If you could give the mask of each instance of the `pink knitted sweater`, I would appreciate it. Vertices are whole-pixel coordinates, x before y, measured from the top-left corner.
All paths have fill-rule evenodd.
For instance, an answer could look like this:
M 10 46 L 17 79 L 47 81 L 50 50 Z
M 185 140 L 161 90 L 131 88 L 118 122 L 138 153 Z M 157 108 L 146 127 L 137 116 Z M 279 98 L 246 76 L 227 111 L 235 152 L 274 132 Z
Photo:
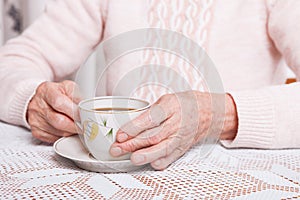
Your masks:
M 239 121 L 237 137 L 232 141 L 221 141 L 226 147 L 281 148 L 291 148 L 300 147 L 300 84 L 283 85 L 286 78 L 285 71 L 280 64 L 282 59 L 288 64 L 298 77 L 300 77 L 300 0 L 233 0 L 229 1 L 213 0 L 193 0 L 189 1 L 175 0 L 155 0 L 151 1 L 141 0 L 58 0 L 49 2 L 43 15 L 19 37 L 11 40 L 0 50 L 0 119 L 9 123 L 28 127 L 25 116 L 28 103 L 34 94 L 37 87 L 42 81 L 60 81 L 77 70 L 98 43 L 105 39 L 120 33 L 138 28 L 153 27 L 164 28 L 180 32 L 202 45 L 214 62 L 221 76 L 226 91 L 232 95 L 236 103 Z M 108 95 L 116 76 L 109 74 L 107 85 L 107 91 Z M 128 69 L 125 62 L 121 67 L 114 69 L 125 74 Z

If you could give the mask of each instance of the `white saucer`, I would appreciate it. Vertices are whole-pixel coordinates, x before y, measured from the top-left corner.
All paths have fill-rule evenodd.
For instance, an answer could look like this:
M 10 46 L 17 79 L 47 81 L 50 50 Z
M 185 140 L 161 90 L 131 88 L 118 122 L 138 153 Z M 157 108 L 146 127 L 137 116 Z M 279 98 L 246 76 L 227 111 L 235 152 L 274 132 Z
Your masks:
M 59 155 L 65 158 L 72 160 L 79 167 L 86 170 L 96 172 L 107 172 L 111 173 L 118 172 L 125 172 L 134 171 L 143 167 L 145 166 L 136 166 L 132 164 L 130 160 L 112 161 L 99 161 L 92 157 L 82 144 L 77 134 L 73 136 L 61 138 L 54 143 L 53 147 L 55 152 Z

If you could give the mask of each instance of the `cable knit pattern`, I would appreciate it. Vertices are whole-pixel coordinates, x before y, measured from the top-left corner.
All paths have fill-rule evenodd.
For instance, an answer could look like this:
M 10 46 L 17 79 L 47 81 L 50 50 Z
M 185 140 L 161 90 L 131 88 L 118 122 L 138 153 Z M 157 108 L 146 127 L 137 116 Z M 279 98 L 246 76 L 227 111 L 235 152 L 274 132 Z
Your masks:
M 152 102 L 156 100 L 161 95 L 174 92 L 174 87 L 179 91 L 183 91 L 189 89 L 204 91 L 208 91 L 209 90 L 204 79 L 198 77 L 203 77 L 203 72 L 193 66 L 177 55 L 164 51 L 150 49 L 152 50 L 144 50 L 142 56 L 142 65 L 150 65 L 173 68 L 167 72 L 166 68 L 158 71 L 161 76 L 157 75 L 157 71 L 151 74 L 158 76 L 157 80 L 154 84 L 152 75 L 149 78 L 149 68 L 144 69 L 141 75 L 143 80 L 148 80 L 149 84 L 142 86 L 134 95 L 138 97 L 146 99 Z M 213 3 L 213 0 L 190 0 L 186 1 L 176 0 L 153 0 L 148 2 L 149 11 L 148 18 L 149 27 L 171 30 L 182 34 L 204 48 L 207 35 L 207 26 L 209 23 L 211 16 L 210 9 Z M 194 51 L 190 49 L 190 43 L 181 40 L 179 42 L 174 38 L 168 38 L 173 45 L 182 48 L 182 51 L 190 52 L 191 55 Z M 184 87 L 186 81 L 189 84 L 189 88 Z M 163 79 L 169 79 L 168 83 L 161 81 Z M 164 85 L 157 85 L 157 82 L 164 82 Z M 166 41 L 158 41 L 162 43 Z M 178 77 L 181 77 L 180 82 Z M 198 55 L 193 55 L 197 57 Z

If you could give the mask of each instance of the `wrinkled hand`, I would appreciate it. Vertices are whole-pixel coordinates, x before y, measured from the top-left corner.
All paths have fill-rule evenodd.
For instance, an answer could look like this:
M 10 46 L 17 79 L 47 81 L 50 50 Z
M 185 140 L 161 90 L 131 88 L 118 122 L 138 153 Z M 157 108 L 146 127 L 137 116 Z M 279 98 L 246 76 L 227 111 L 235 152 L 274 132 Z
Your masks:
M 76 84 L 71 81 L 64 81 L 60 83 L 48 82 L 41 83 L 36 91 L 36 93 L 31 100 L 28 106 L 27 114 L 27 118 L 28 122 L 31 127 L 32 135 L 36 138 L 40 140 L 45 142 L 52 143 L 61 137 L 69 136 L 75 134 L 77 129 L 74 123 L 74 118 L 78 118 L 77 104 L 80 100 L 80 97 L 73 96 L 76 88 Z
M 211 94 L 193 91 L 164 95 L 158 101 L 152 105 L 150 109 L 138 117 L 122 127 L 117 134 L 117 142 L 113 144 L 110 153 L 114 156 L 119 156 L 129 152 L 133 152 L 131 160 L 134 164 L 139 165 L 150 163 L 153 168 L 160 170 L 164 169 L 170 164 L 180 157 L 195 144 L 208 135 L 208 130 L 216 127 L 217 131 L 222 131 L 225 135 L 226 139 L 232 138 L 236 132 L 237 120 L 234 102 L 230 96 L 226 94 L 226 115 L 225 112 L 225 95 L 221 95 L 220 101 L 224 109 L 219 109 L 217 105 L 212 106 Z M 225 120 L 225 125 L 222 130 L 222 125 Z

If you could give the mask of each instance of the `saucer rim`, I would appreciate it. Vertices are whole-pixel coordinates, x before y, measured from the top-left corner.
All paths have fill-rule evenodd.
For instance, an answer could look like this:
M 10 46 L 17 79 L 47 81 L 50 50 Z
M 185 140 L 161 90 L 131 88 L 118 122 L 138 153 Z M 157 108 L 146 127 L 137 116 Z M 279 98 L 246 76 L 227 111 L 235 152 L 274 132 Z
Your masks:
M 63 137 L 59 139 L 53 144 L 53 148 L 55 152 L 56 153 L 61 156 L 68 159 L 78 162 L 85 162 L 97 164 L 97 163 L 106 164 L 115 164 L 128 163 L 130 162 L 131 164 L 131 160 L 130 159 L 126 160 L 107 161 L 92 159 L 93 158 L 87 159 L 80 159 L 73 157 L 70 156 L 59 151 L 57 147 L 60 142 L 64 140 L 69 139 L 72 137 L 77 137 L 79 139 L 78 135 L 74 135 L 67 137 Z

